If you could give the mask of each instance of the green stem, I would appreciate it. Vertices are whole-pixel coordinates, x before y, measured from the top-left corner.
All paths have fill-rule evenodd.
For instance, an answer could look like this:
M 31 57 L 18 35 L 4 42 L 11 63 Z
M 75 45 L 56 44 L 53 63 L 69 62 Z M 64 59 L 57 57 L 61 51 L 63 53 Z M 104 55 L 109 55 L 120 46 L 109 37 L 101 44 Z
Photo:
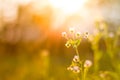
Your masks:
M 77 48 L 75 48 L 76 53 L 79 58 L 80 61 L 80 58 L 79 53 Z
M 85 68 L 84 71 L 83 75 L 84 73 L 83 77 L 83 80 L 86 80 L 86 76 L 88 71 L 88 68 Z
M 79 53 L 77 47 L 75 49 L 76 53 L 79 58 L 80 66 L 82 70 L 82 62 L 81 64 Z M 81 75 L 83 79 L 83 74 L 82 76 L 83 72 L 81 69 Z M 77 80 L 80 80 L 79 76 L 78 78 L 77 76 Z

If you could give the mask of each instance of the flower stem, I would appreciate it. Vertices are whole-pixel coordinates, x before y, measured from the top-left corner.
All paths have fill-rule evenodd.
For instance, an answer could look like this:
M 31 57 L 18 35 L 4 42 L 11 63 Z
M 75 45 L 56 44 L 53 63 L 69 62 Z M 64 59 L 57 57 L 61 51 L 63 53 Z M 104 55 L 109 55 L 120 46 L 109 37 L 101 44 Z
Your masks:
M 81 69 L 81 79 L 83 80 L 83 75 L 82 64 L 80 60 L 79 52 L 78 51 L 77 46 L 75 49 L 76 53 L 79 58 L 79 61 Z M 78 78 L 77 76 L 77 80 L 80 80 L 79 76 Z
M 80 58 L 79 53 L 77 48 L 75 48 L 76 53 L 79 58 L 80 61 Z
M 84 75 L 83 80 L 86 80 L 86 76 L 88 71 L 88 68 L 86 68 L 84 69 L 84 73 L 83 77 Z

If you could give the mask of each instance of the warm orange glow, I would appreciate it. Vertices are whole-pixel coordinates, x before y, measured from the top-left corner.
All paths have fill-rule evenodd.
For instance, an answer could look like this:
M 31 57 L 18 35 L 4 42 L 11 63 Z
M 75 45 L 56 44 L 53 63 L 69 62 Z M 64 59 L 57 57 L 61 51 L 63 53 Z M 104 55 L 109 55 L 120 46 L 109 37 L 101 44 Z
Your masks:
M 85 6 L 84 6 L 87 0 L 4 0 L 2 1 L 0 0 L 0 5 L 1 3 L 0 8 L 1 8 L 0 10 L 2 10 L 3 14 L 5 20 L 3 21 L 15 21 L 18 16 L 17 13 L 18 15 L 18 9 L 19 5 L 28 5 L 30 8 L 31 12 L 33 15 L 37 15 L 37 17 L 38 15 L 37 20 L 35 16 L 35 21 L 45 27 L 45 26 L 48 27 L 48 26 L 52 29 L 57 29 L 63 26 L 70 26 L 79 25 L 76 23 L 79 23 L 80 17 L 83 14 L 81 13 L 85 14 L 84 13 L 83 9 L 84 10 Z
M 85 0 L 49 0 L 51 5 L 52 5 L 53 8 L 59 9 L 63 11 L 65 13 L 69 14 L 74 13 L 78 11 L 83 7 L 85 2 L 87 1 Z
M 28 4 L 33 0 L 15 0 L 19 3 L 17 4 L 24 5 Z

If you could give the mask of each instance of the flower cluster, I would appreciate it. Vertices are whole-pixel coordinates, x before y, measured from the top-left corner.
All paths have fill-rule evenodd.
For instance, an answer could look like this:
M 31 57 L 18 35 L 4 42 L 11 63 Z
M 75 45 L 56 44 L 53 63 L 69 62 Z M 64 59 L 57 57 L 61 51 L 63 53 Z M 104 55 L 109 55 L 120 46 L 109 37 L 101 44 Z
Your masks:
M 80 71 L 80 67 L 78 66 L 71 66 L 67 68 L 69 70 L 74 72 L 75 73 L 79 73 Z
M 67 48 L 71 47 L 72 45 L 73 48 L 77 48 L 78 47 L 80 43 L 82 38 L 87 38 L 88 36 L 88 32 L 81 34 L 80 32 L 76 32 L 74 28 L 70 28 L 69 31 L 70 34 L 65 33 L 67 32 L 62 32 L 62 38 L 63 36 L 66 40 L 67 38 L 67 41 L 65 45 Z
M 67 48 L 72 47 L 75 49 L 76 53 L 76 54 L 73 58 L 71 65 L 66 69 L 69 70 L 75 73 L 80 73 L 80 75 L 81 75 L 83 79 L 81 80 L 85 80 L 85 77 L 88 70 L 92 65 L 92 62 L 90 60 L 86 60 L 83 64 L 83 61 L 80 60 L 80 58 L 78 50 L 78 46 L 80 45 L 82 38 L 88 38 L 88 32 L 81 34 L 80 32 L 76 32 L 74 28 L 70 28 L 69 30 L 69 34 L 65 33 L 67 32 L 62 32 L 62 38 L 63 36 L 66 40 L 67 38 L 67 41 L 65 45 Z
M 80 65 L 79 67 L 80 63 L 80 60 L 78 55 L 75 55 L 72 61 L 72 63 L 67 69 L 74 72 L 75 73 L 79 73 L 80 71 Z
M 73 59 L 72 64 L 66 69 L 69 70 L 75 73 L 80 73 L 80 70 L 82 73 L 82 69 L 84 72 L 84 69 L 87 69 L 91 67 L 92 66 L 92 62 L 90 60 L 86 60 L 84 63 L 84 65 L 79 59 L 79 57 L 75 55 Z M 83 68 L 81 65 L 83 64 Z

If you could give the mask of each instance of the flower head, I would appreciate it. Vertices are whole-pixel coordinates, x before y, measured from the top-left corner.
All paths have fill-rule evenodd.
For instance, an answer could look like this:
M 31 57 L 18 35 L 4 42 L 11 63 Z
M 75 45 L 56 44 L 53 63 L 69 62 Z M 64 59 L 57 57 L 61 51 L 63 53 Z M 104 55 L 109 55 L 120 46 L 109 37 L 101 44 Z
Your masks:
M 71 66 L 66 69 L 72 71 L 73 69 L 73 67 Z
M 84 38 L 88 38 L 89 35 L 88 32 L 85 32 L 84 34 Z
M 78 73 L 80 72 L 80 70 L 79 66 L 73 66 L 73 72 Z
M 76 38 L 79 38 L 81 35 L 81 33 L 79 32 L 76 33 Z
M 67 37 L 67 33 L 66 32 L 62 32 L 62 37 Z
M 79 73 L 80 71 L 80 70 L 79 66 L 71 66 L 67 68 L 69 70 L 74 72 L 75 73 Z
M 84 67 L 87 68 L 88 66 L 88 68 L 92 66 L 92 62 L 90 60 L 86 60 L 84 64 Z
M 68 41 L 65 45 L 68 49 L 71 45 Z
M 75 55 L 73 59 L 74 62 L 79 62 L 79 56 Z
M 69 32 L 71 33 L 74 33 L 75 31 L 75 29 L 73 28 L 69 28 Z

